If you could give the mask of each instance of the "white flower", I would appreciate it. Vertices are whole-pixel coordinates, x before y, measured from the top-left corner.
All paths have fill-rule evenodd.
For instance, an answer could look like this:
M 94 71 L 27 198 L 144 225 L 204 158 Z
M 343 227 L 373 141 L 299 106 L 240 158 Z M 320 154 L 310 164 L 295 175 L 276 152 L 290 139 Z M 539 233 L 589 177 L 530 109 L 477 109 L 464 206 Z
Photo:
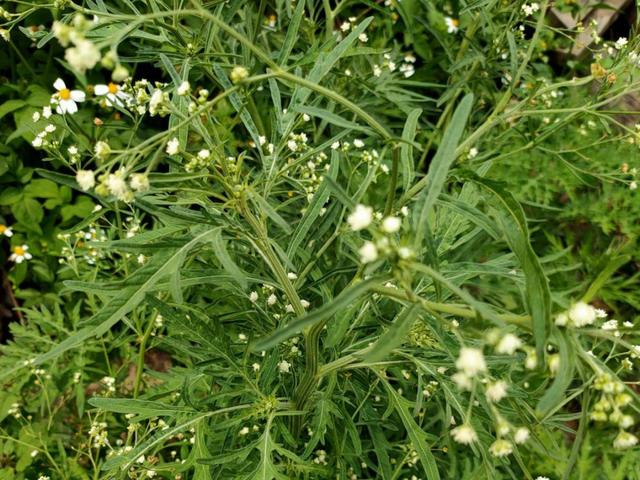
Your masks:
M 131 200 L 131 193 L 129 189 L 125 180 L 125 172 L 122 168 L 115 173 L 108 175 L 106 182 L 106 186 L 110 194 L 123 201 L 127 201 Z
M 472 147 L 469 151 L 468 157 L 469 156 L 470 160 L 471 159 L 475 158 L 478 154 L 479 152 L 477 148 L 476 147 Z
M 47 106 L 45 106 L 44 108 L 43 106 L 42 116 L 46 119 L 50 118 L 52 116 L 52 112 L 51 107 Z
M 112 82 L 107 85 L 101 84 L 96 85 L 94 89 L 94 93 L 98 96 L 104 96 L 106 104 L 110 107 L 115 106 L 123 107 L 126 101 L 131 98 L 130 95 L 122 91 L 120 86 Z
M 393 216 L 385 217 L 382 223 L 382 230 L 386 233 L 395 233 L 400 229 L 401 225 L 401 218 Z
M 104 141 L 99 141 L 95 144 L 94 149 L 94 151 L 95 155 L 99 158 L 104 159 L 111 153 L 111 149 L 108 143 Z
M 485 393 L 488 400 L 495 403 L 500 401 L 502 399 L 507 395 L 507 385 L 505 381 L 499 380 L 489 385 L 486 389 Z
M 32 117 L 32 121 L 35 123 L 39 121 L 41 116 L 40 112 L 37 111 L 33 113 Z
M 342 32 L 347 32 L 349 29 L 350 31 L 351 26 L 350 22 L 343 22 L 340 26 L 340 28 Z
M 363 245 L 358 251 L 360 257 L 360 261 L 364 264 L 374 262 L 378 257 L 378 251 L 376 246 L 373 242 L 367 241 Z
M 30 248 L 26 245 L 18 246 L 12 248 L 13 253 L 10 255 L 9 260 L 14 262 L 18 264 L 22 263 L 23 261 L 32 259 L 32 255 L 26 251 Z
M 628 43 L 628 42 L 627 38 L 623 37 L 619 37 L 616 41 L 614 45 L 617 50 L 620 50 L 624 48 Z
M 0 224 L 0 235 L 3 235 L 7 237 L 12 237 L 13 235 L 13 233 L 10 227 L 5 226 L 7 225 Z
M 462 371 L 470 377 L 473 377 L 477 374 L 486 371 L 487 368 L 482 351 L 476 348 L 466 347 L 462 347 L 459 354 L 456 364 L 457 369 Z
M 258 299 L 258 294 L 256 291 L 252 291 L 249 296 L 249 300 L 253 303 L 255 303 Z
M 359 139 L 355 139 L 353 142 L 354 147 L 358 148 L 362 148 L 364 147 L 364 143 L 363 141 Z
M 250 429 L 249 428 L 245 426 L 246 427 L 241 428 L 240 432 L 239 430 L 239 435 L 244 436 L 250 433 Z
M 517 444 L 524 444 L 529 438 L 530 434 L 529 430 L 525 427 L 521 427 L 516 430 L 516 431 L 514 435 L 514 439 Z
M 261 366 L 258 362 L 252 364 L 252 369 L 255 371 L 253 372 L 258 372 L 260 370 Z
M 57 91 L 53 96 L 53 99 L 57 102 L 56 112 L 60 114 L 65 114 L 67 113 L 72 114 L 77 112 L 78 108 L 76 102 L 81 102 L 85 101 L 85 93 L 79 90 L 71 90 L 67 88 L 65 83 L 60 77 L 52 84 Z
M 304 308 L 306 309 L 310 307 L 310 302 L 302 298 L 300 302 L 303 307 Z
M 367 228 L 371 223 L 373 219 L 373 211 L 372 207 L 367 206 L 360 204 L 358 204 L 353 212 L 348 216 L 347 221 L 353 231 L 358 231 Z
M 290 373 L 291 365 L 288 361 L 284 360 L 282 360 L 282 361 L 278 363 L 278 368 L 281 373 Z
M 65 53 L 65 58 L 72 67 L 82 73 L 89 69 L 93 68 L 100 60 L 101 56 L 99 49 L 90 41 L 85 39 L 81 39 L 74 42 L 75 46 L 67 49 Z
M 535 2 L 531 4 L 524 4 L 522 5 L 522 9 L 526 16 L 530 16 L 532 15 L 539 10 L 539 4 Z
M 293 272 L 288 272 L 287 274 L 287 278 L 291 280 L 295 280 L 299 277 Z
M 625 431 L 621 431 L 616 437 L 613 442 L 613 446 L 618 449 L 625 449 L 634 446 L 638 443 L 638 438 L 634 435 L 630 433 Z
M 178 153 L 179 151 L 180 145 L 179 140 L 175 137 L 174 136 L 167 144 L 166 149 L 166 153 L 170 155 L 174 155 Z
M 274 305 L 277 301 L 277 298 L 275 294 L 271 294 L 268 298 L 267 300 L 267 304 L 270 306 Z
M 618 328 L 618 321 L 614 319 L 613 319 L 604 323 L 601 327 L 604 330 L 617 330 Z
M 569 318 L 567 313 L 566 312 L 562 312 L 556 316 L 554 321 L 555 325 L 560 326 L 566 326 L 569 321 Z
M 463 372 L 458 372 L 453 374 L 451 378 L 460 390 L 464 390 L 469 391 L 472 389 L 472 385 L 471 378 Z
M 492 455 L 496 457 L 502 457 L 510 455 L 513 451 L 513 445 L 509 441 L 502 439 L 497 439 L 489 448 L 489 450 Z
M 331 148 L 333 150 L 337 150 L 340 146 L 340 142 L 338 141 L 332 143 Z
M 237 83 L 245 79 L 249 76 L 249 72 L 248 71 L 245 67 L 241 66 L 235 66 L 232 70 L 230 74 L 230 78 L 233 83 Z
M 589 305 L 584 302 L 578 302 L 570 308 L 568 314 L 569 318 L 573 324 L 577 327 L 581 327 L 592 324 L 596 321 L 597 315 L 595 308 Z
M 376 77 L 380 77 L 380 76 L 382 73 L 382 69 L 379 65 L 375 64 L 373 67 L 373 75 Z
M 456 442 L 459 443 L 468 445 L 478 440 L 477 434 L 471 426 L 467 424 L 464 424 L 451 430 L 451 434 Z
M 130 185 L 132 189 L 136 191 L 143 192 L 148 190 L 150 185 L 147 174 L 135 173 L 130 176 Z
M 87 191 L 95 186 L 95 179 L 94 172 L 90 170 L 78 170 L 76 174 L 76 180 L 80 187 L 83 191 Z
M 0 36 L 4 41 L 9 42 L 10 40 L 10 31 L 6 29 L 2 28 L 0 30 Z
M 444 20 L 447 28 L 447 32 L 450 33 L 456 33 L 458 32 L 459 20 L 446 16 Z
M 496 347 L 496 352 L 502 354 L 513 355 L 517 349 L 522 346 L 522 341 L 515 335 L 510 333 L 506 333 L 498 343 Z
M 180 96 L 186 96 L 190 91 L 190 84 L 188 81 L 184 81 L 178 86 L 177 90 L 177 94 Z

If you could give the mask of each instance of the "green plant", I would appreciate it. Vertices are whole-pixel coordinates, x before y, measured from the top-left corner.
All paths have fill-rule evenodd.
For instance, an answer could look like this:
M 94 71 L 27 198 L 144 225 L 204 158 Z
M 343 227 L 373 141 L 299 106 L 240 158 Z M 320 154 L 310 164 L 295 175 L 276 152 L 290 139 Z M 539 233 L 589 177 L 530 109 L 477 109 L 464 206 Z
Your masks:
M 636 42 L 615 49 L 610 59 L 575 79 L 556 78 L 547 66 L 541 38 L 556 38 L 545 22 L 546 0 L 535 8 L 488 1 L 466 4 L 311 2 L 253 2 L 165 4 L 161 2 L 76 3 L 59 1 L 51 31 L 36 34 L 40 47 L 57 40 L 65 50 L 67 74 L 50 86 L 54 129 L 39 126 L 27 139 L 60 169 L 39 168 L 42 179 L 93 197 L 100 206 L 75 228 L 59 235 L 67 243 L 60 273 L 65 279 L 62 305 L 24 310 L 30 325 L 14 327 L 15 341 L 2 349 L 0 380 L 8 385 L 1 399 L 6 410 L 0 445 L 8 459 L 6 478 L 48 475 L 64 478 L 456 478 L 571 477 L 591 463 L 610 465 L 614 457 L 631 473 L 637 461 L 634 411 L 639 407 L 633 371 L 639 353 L 632 318 L 605 320 L 607 313 L 590 305 L 620 265 L 618 259 L 576 281 L 555 272 L 577 268 L 551 238 L 529 233 L 529 222 L 514 193 L 492 173 L 513 158 L 524 162 L 533 148 L 553 150 L 553 139 L 571 130 L 577 119 L 597 115 L 607 125 L 616 125 L 605 105 L 636 88 Z M 6 27 L 16 26 L 38 8 L 22 3 Z M 600 452 L 584 459 L 589 444 L 597 428 Z M 595 93 L 588 88 L 603 75 L 607 79 Z M 434 35 L 428 45 L 421 43 L 424 31 Z M 574 439 L 565 446 L 560 430 Z M 393 43 L 401 33 L 406 49 Z M 558 122 L 544 121 L 552 110 Z

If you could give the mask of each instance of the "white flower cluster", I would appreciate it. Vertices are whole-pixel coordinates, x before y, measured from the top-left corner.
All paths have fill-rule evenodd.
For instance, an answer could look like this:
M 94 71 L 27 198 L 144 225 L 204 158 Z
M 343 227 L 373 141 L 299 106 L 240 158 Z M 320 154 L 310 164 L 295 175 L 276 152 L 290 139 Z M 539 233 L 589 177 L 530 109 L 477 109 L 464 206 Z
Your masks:
M 88 170 L 78 170 L 76 173 L 76 180 L 78 184 L 83 191 L 88 191 L 94 187 L 97 194 L 105 197 L 110 195 L 121 201 L 130 202 L 134 199 L 134 191 L 141 192 L 147 191 L 150 187 L 148 178 L 146 174 L 134 173 L 128 176 L 126 168 L 122 167 L 113 173 L 104 174 L 99 177 L 100 183 L 96 186 L 95 172 Z M 106 142 L 98 142 L 95 149 L 96 155 L 99 159 L 109 154 L 110 148 Z
M 593 384 L 593 388 L 600 393 L 600 397 L 593 407 L 590 418 L 597 422 L 609 422 L 617 426 L 621 430 L 613 442 L 614 447 L 620 449 L 632 447 L 638 443 L 638 438 L 634 435 L 626 430 L 635 425 L 635 418 L 630 414 L 625 412 L 624 408 L 630 405 L 633 399 L 631 395 L 625 391 L 625 387 L 623 383 L 612 375 L 607 373 L 600 373 L 596 378 Z
M 89 40 L 85 37 L 85 33 L 91 28 L 91 23 L 83 15 L 79 14 L 73 18 L 73 25 L 68 25 L 58 21 L 54 22 L 52 26 L 52 33 L 62 46 L 66 48 L 65 54 L 65 58 L 72 68 L 81 73 L 85 73 L 87 69 L 92 69 L 101 59 L 101 54 L 99 49 Z
M 607 314 L 604 310 L 598 309 L 584 302 L 580 301 L 571 306 L 568 311 L 558 314 L 555 318 L 555 325 L 565 327 L 570 326 L 578 328 L 593 325 L 597 319 L 603 319 L 607 317 Z
M 532 15 L 540 10 L 540 6 L 537 2 L 533 2 L 530 4 L 526 4 L 526 3 L 522 5 L 522 9 L 525 15 L 528 16 L 532 16 Z
M 347 222 L 351 230 L 356 232 L 369 228 L 375 219 L 380 221 L 378 228 L 380 234 L 375 241 L 366 241 L 358 251 L 361 263 L 365 264 L 375 262 L 381 255 L 386 255 L 394 252 L 399 259 L 407 259 L 411 257 L 412 253 L 409 248 L 398 244 L 392 244 L 392 235 L 400 231 L 402 224 L 402 219 L 397 216 L 388 216 L 383 218 L 382 214 L 376 214 L 372 207 L 361 204 L 357 204 L 352 212 L 347 218 Z M 408 214 L 408 209 L 403 208 L 400 213 L 405 216 Z

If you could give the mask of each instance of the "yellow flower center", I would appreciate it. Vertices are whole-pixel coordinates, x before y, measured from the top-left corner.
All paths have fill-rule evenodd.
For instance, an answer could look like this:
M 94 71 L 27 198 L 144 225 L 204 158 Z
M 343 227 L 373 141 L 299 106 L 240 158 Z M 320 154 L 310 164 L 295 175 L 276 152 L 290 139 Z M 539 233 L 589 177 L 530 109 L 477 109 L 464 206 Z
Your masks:
M 4 225 L 0 224 L 0 234 L 3 234 L 7 229 L 8 228 Z
M 18 246 L 14 248 L 14 253 L 19 256 L 23 256 L 26 252 L 26 251 L 23 247 L 19 246 Z
M 71 93 L 69 89 L 65 88 L 59 91 L 59 95 L 60 99 L 65 100 L 69 100 L 71 97 Z
M 111 83 L 108 84 L 108 89 L 109 93 L 114 94 L 115 94 L 118 92 L 119 86 L 116 84 L 111 82 Z
M 452 19 L 451 21 L 453 26 L 458 27 L 460 22 L 459 21 L 458 19 Z

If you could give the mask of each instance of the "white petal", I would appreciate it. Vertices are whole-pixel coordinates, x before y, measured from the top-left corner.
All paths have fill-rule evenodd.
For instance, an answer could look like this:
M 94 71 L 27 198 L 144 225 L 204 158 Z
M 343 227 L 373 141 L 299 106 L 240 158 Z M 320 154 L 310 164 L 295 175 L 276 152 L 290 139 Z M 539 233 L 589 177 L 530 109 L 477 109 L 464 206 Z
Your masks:
M 99 84 L 100 85 L 95 85 L 94 90 L 95 94 L 100 96 L 105 95 L 109 92 L 109 89 L 107 85 Z
M 23 262 L 24 261 L 24 257 L 22 256 L 16 256 L 15 261 L 15 263 L 19 264 Z
M 66 85 L 64 81 L 60 78 L 57 78 L 53 85 L 55 89 L 59 91 L 65 89 L 66 87 Z
M 24 257 L 28 260 L 32 259 L 32 255 L 30 253 L 26 252 L 24 255 Z
M 67 113 L 71 114 L 76 113 L 78 109 L 76 104 L 75 101 L 71 100 L 60 100 L 59 104 L 63 111 L 62 113 Z
M 73 90 L 69 93 L 71 94 L 71 99 L 76 102 L 84 102 L 86 97 L 85 92 L 78 90 Z
M 64 114 L 66 111 L 60 103 L 56 106 L 56 113 L 60 114 Z

